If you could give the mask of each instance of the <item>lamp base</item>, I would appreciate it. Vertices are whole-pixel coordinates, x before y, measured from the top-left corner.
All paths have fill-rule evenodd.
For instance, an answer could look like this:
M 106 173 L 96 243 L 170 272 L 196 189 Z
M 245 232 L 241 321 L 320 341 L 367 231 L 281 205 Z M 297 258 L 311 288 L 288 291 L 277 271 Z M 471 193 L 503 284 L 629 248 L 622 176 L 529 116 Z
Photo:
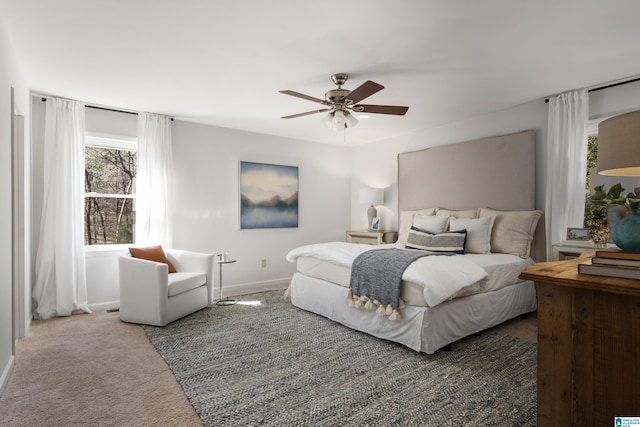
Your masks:
M 373 226 L 373 219 L 377 217 L 377 209 L 372 205 L 368 208 L 367 212 L 368 218 L 368 229 L 369 231 L 373 231 L 372 224 Z
M 611 237 L 615 244 L 621 249 L 625 251 L 629 251 L 640 252 L 640 210 L 634 209 L 629 209 L 629 215 L 614 224 L 613 228 L 611 231 Z

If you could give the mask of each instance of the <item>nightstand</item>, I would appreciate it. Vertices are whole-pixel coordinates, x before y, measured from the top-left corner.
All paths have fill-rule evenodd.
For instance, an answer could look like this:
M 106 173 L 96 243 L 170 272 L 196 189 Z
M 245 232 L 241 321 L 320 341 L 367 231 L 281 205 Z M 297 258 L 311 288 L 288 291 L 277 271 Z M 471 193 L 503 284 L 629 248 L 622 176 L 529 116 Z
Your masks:
M 358 231 L 354 230 L 350 230 L 346 232 L 346 241 L 350 243 L 355 243 L 375 245 L 395 243 L 397 239 L 397 232 L 393 231 L 372 231 L 362 230 Z
M 553 249 L 553 261 L 559 261 L 571 259 L 580 257 L 584 253 L 588 252 L 592 252 L 596 250 L 596 248 L 590 246 L 588 242 L 578 242 L 564 241 L 564 242 L 552 245 Z M 606 249 L 616 248 L 616 246 L 612 244 L 607 244 Z

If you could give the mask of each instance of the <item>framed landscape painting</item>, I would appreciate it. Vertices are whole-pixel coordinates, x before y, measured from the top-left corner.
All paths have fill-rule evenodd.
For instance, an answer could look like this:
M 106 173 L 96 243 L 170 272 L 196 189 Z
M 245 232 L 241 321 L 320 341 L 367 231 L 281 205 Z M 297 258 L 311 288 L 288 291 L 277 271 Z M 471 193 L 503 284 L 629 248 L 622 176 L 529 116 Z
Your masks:
M 248 162 L 241 161 L 239 177 L 240 197 L 240 229 L 271 228 L 298 228 L 298 167 Z

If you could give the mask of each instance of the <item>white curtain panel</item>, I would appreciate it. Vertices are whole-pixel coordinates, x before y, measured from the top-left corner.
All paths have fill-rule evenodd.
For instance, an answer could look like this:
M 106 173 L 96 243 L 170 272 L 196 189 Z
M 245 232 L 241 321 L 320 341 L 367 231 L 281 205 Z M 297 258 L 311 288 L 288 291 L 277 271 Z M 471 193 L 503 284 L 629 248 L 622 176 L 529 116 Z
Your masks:
M 136 176 L 136 218 L 135 239 L 136 245 L 153 245 L 160 244 L 167 248 L 172 247 L 171 201 L 171 188 L 172 184 L 171 173 L 172 146 L 170 118 L 162 115 L 146 113 L 140 113 L 138 119 L 138 145 L 137 158 L 138 166 Z
M 549 100 L 547 147 L 546 200 L 545 210 L 546 224 L 547 258 L 551 261 L 552 251 L 551 245 L 566 240 L 566 232 L 568 227 L 582 227 L 584 219 L 586 174 L 588 103 L 588 93 L 586 89 L 564 93 Z
M 58 316 L 69 316 L 74 311 L 92 312 L 88 309 L 84 252 L 84 144 L 85 122 L 84 105 L 74 101 L 52 98 L 47 100 L 46 111 L 44 145 L 44 190 L 40 230 L 35 263 L 35 285 L 33 291 L 33 297 L 36 302 L 35 319 L 47 319 Z

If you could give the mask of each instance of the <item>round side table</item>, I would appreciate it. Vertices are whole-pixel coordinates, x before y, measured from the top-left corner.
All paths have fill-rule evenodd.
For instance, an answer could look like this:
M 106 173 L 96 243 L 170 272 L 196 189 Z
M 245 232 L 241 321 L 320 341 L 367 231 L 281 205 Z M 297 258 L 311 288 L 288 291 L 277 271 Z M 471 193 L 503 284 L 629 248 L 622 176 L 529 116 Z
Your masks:
M 222 268 L 224 264 L 229 264 L 237 262 L 235 259 L 225 259 L 227 260 L 216 259 L 215 261 L 219 266 L 219 299 L 214 303 L 217 305 L 232 305 L 236 303 L 236 301 L 227 297 L 223 298 L 222 291 Z

